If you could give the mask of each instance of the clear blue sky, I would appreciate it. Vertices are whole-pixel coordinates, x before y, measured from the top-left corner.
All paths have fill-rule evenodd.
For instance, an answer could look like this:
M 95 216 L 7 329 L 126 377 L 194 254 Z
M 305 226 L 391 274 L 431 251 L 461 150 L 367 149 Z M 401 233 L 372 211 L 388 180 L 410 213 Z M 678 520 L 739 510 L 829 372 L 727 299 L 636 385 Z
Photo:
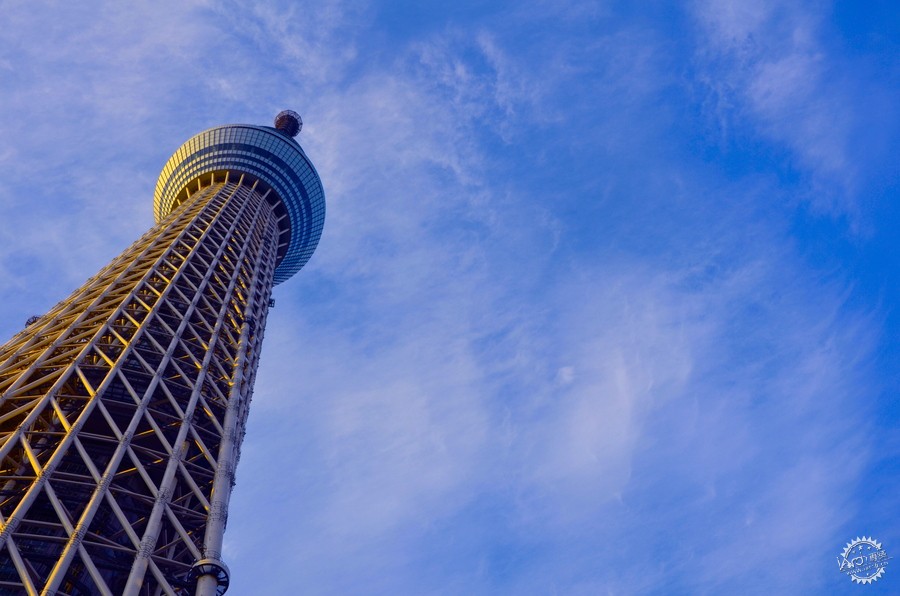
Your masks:
M 231 122 L 267 124 L 281 108 L 296 109 L 306 120 L 300 141 L 322 175 L 328 206 L 324 235 L 310 265 L 276 291 L 226 538 L 234 594 L 582 594 L 899 593 L 900 571 L 891 565 L 876 585 L 856 586 L 837 570 L 836 556 L 850 539 L 869 534 L 900 558 L 900 322 L 898 165 L 900 65 L 900 9 L 895 1 L 534 2 L 231 2 L 55 3 L 3 2 L 0 55 L 0 331 L 3 341 L 77 287 L 151 225 L 154 180 L 171 152 L 200 129 Z

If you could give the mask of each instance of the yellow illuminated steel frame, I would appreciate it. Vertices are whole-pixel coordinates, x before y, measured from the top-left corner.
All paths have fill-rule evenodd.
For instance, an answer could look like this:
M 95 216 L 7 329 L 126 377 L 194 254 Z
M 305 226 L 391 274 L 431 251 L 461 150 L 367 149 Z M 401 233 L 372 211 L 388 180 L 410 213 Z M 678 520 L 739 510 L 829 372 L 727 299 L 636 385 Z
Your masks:
M 228 587 L 228 571 L 221 559 L 222 538 L 277 264 L 278 218 L 263 189 L 239 172 L 217 173 L 193 182 L 193 193 L 175 210 L 69 297 L 0 348 L 0 593 L 55 594 L 222 594 Z

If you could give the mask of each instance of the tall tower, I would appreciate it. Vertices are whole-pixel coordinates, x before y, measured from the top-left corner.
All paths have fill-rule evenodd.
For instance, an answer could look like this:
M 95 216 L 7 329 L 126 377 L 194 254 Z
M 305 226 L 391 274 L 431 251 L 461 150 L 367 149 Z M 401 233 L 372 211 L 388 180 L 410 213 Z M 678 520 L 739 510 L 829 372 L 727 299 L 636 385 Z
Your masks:
M 93 595 L 224 594 L 230 579 L 221 552 L 230 494 L 233 486 L 273 286 L 288 279 L 306 263 L 317 246 L 324 224 L 324 193 L 317 172 L 294 138 L 302 127 L 298 114 L 287 110 L 276 117 L 275 126 L 229 125 L 206 130 L 184 143 L 165 164 L 153 197 L 157 224 L 75 292 L 43 316 L 30 318 L 25 329 L 0 348 L 0 594 Z

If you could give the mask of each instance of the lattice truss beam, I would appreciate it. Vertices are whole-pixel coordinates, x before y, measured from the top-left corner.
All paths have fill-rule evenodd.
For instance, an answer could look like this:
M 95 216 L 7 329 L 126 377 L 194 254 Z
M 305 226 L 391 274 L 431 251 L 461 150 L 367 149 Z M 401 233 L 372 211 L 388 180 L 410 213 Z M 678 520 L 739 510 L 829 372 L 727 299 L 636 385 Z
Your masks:
M 0 348 L 0 594 L 180 594 L 190 592 L 189 568 L 200 558 L 220 558 L 221 537 L 255 374 L 276 263 L 277 225 L 271 204 L 240 178 L 221 174 L 202 183 L 184 203 L 69 297 Z

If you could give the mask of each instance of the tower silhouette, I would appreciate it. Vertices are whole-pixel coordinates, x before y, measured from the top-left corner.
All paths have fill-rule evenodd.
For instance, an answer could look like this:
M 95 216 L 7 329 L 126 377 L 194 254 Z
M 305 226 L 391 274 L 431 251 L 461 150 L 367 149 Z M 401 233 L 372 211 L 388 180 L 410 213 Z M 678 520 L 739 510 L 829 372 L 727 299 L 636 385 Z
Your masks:
M 155 226 L 70 296 L 43 316 L 30 318 L 25 329 L 0 348 L 0 594 L 133 594 L 224 594 L 230 577 L 220 554 L 239 454 L 273 286 L 291 277 L 309 260 L 321 236 L 326 208 L 319 175 L 294 138 L 303 124 L 296 112 L 284 111 L 275 118 L 275 127 L 230 124 L 205 131 L 185 142 L 166 163 L 155 188 Z

